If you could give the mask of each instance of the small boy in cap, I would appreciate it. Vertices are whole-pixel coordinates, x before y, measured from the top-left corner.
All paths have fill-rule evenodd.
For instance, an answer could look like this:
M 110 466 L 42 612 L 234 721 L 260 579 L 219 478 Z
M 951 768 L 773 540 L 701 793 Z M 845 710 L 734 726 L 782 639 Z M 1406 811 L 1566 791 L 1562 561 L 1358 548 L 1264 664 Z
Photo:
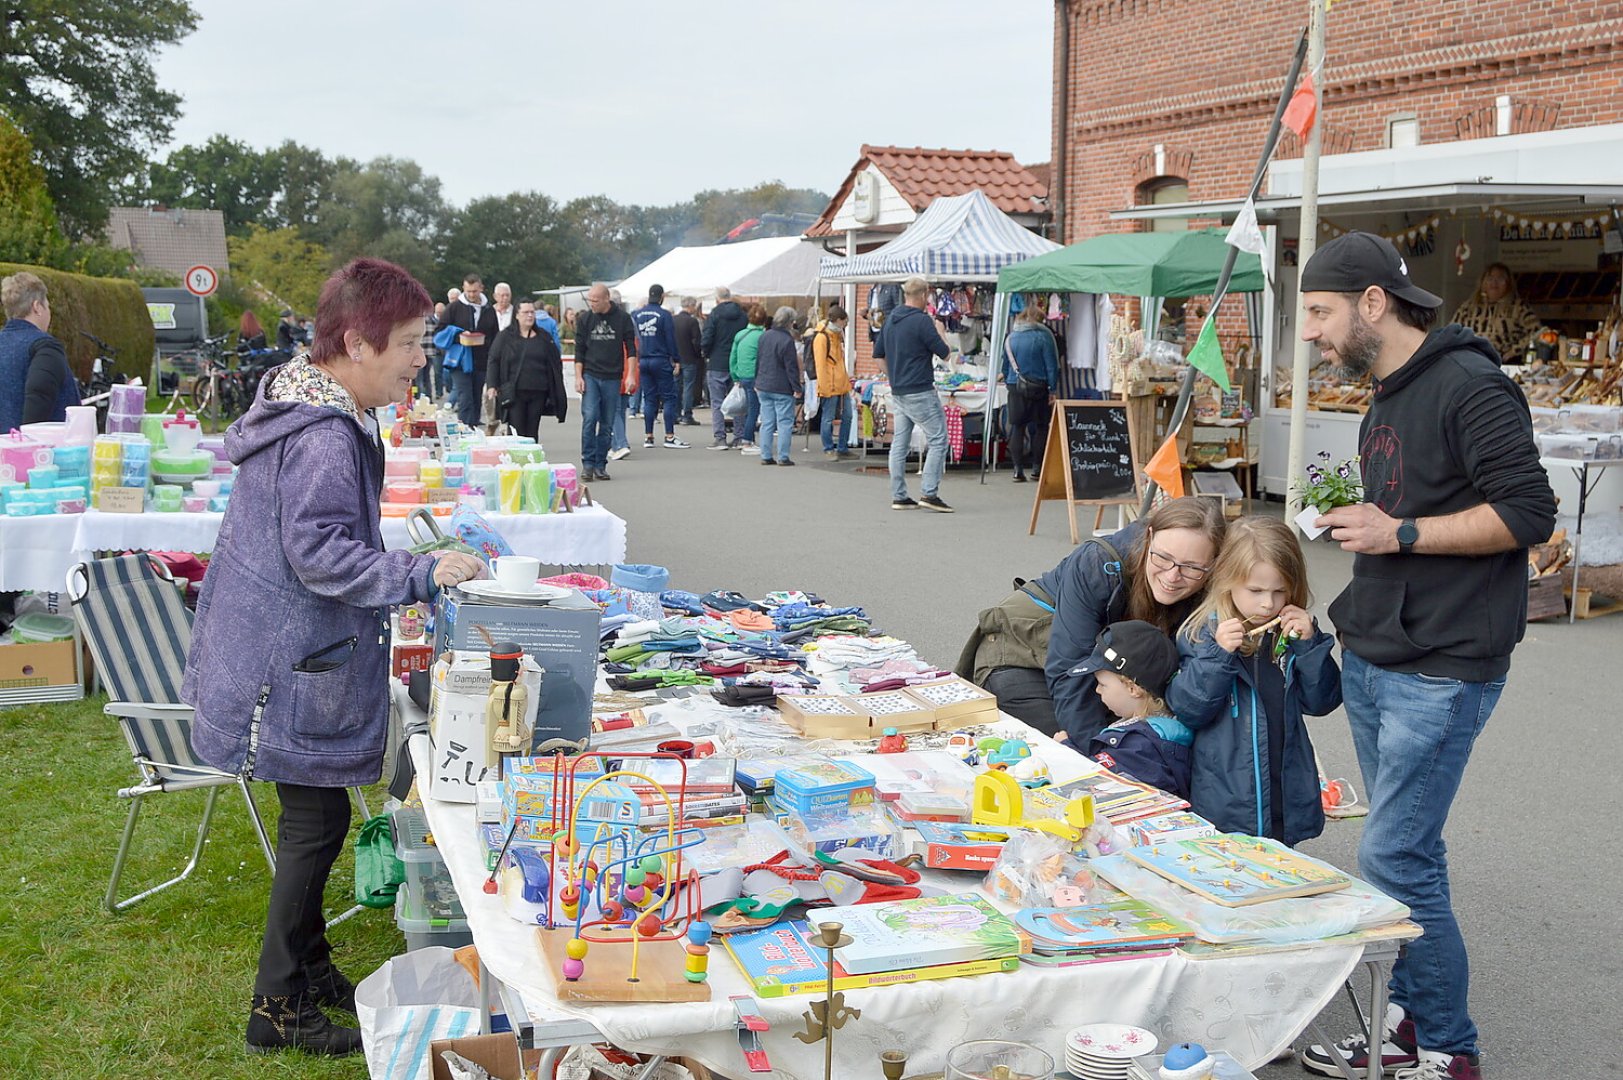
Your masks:
M 1087 748 L 1088 755 L 1113 771 L 1188 799 L 1192 773 L 1192 731 L 1172 716 L 1164 700 L 1167 688 L 1179 665 L 1178 648 L 1168 636 L 1150 623 L 1135 620 L 1112 623 L 1099 634 L 1093 653 L 1070 673 L 1074 675 L 1096 674 L 1096 693 L 1119 720 L 1099 731 Z

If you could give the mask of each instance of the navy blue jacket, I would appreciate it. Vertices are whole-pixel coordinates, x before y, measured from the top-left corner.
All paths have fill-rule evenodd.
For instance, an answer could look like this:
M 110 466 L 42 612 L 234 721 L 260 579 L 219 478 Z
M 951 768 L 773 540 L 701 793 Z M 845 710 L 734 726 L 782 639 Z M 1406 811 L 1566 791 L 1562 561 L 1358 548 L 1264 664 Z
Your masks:
M 701 351 L 709 358 L 708 371 L 712 373 L 728 374 L 731 349 L 734 337 L 748 324 L 747 313 L 738 303 L 728 300 L 718 304 L 712 309 L 702 328 L 701 339 Z
M 1340 672 L 1333 654 L 1334 639 L 1322 630 L 1287 647 L 1285 672 L 1285 717 L 1267 716 L 1245 659 L 1216 645 L 1209 627 L 1202 628 L 1196 641 L 1180 635 L 1181 666 L 1168 689 L 1167 702 L 1179 720 L 1194 731 L 1191 807 L 1223 831 L 1265 836 L 1272 817 L 1270 794 L 1273 769 L 1281 769 L 1284 835 L 1275 838 L 1292 845 L 1321 834 L 1325 822 L 1313 748 L 1303 715 L 1326 715 L 1342 703 Z M 1282 763 L 1268 760 L 1267 723 L 1283 723 Z
M 631 314 L 637 329 L 639 359 L 644 362 L 659 360 L 674 362 L 678 359 L 678 348 L 673 316 L 661 306 L 649 303 Z
M 1019 375 L 1047 383 L 1051 391 L 1057 391 L 1059 384 L 1057 349 L 1052 333 L 1044 326 L 1026 323 L 1010 334 L 1007 349 L 1013 353 L 1013 365 L 1006 354 L 1003 365 L 1003 381 L 1010 386 L 1016 385 L 1018 378 L 1015 368 L 1017 363 Z
M 1126 618 L 1128 595 L 1118 557 L 1125 560 L 1145 529 L 1142 521 L 1136 521 L 1104 540 L 1117 552 L 1113 558 L 1101 544 L 1087 540 L 1036 582 L 1055 604 L 1045 672 L 1060 729 L 1067 731 L 1072 746 L 1083 752 L 1096 733 L 1116 719 L 1095 694 L 1096 679 L 1092 674 L 1073 676 L 1070 671 L 1092 653 L 1099 632 L 1109 624 Z
M 80 403 L 79 387 L 69 368 L 62 342 L 25 320 L 12 318 L 0 330 L 0 435 L 28 423 L 65 421 L 67 407 Z
M 923 310 L 903 304 L 890 312 L 874 345 L 874 357 L 884 361 L 892 392 L 897 395 L 933 391 L 935 384 L 932 357 L 947 358 L 950 350 L 938 332 L 931 317 Z
M 798 347 L 792 335 L 787 331 L 775 328 L 762 333 L 758 347 L 754 390 L 758 393 L 801 394 L 804 386 Z

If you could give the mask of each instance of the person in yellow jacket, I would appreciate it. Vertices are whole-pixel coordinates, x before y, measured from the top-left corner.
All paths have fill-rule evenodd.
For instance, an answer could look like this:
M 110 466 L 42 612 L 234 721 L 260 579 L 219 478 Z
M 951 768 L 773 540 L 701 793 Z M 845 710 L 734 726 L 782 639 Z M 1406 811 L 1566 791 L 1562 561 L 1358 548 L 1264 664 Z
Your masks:
M 848 321 L 847 313 L 839 304 L 830 306 L 826 318 L 814 329 L 812 338 L 818 398 L 822 447 L 826 458 L 836 460 L 853 456 L 848 448 L 854 421 L 851 397 L 852 384 L 845 365 L 843 337 Z M 839 424 L 837 443 L 835 437 L 835 422 Z

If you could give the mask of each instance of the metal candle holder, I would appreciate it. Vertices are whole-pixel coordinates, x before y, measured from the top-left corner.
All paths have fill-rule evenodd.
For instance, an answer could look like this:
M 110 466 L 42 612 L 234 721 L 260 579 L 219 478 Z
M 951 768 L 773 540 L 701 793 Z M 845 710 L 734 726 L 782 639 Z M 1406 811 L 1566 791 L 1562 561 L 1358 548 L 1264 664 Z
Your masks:
M 807 1030 L 793 1033 L 796 1039 L 808 1045 L 821 1041 L 825 1041 L 825 1061 L 824 1080 L 833 1080 L 832 1063 L 832 1034 L 849 1020 L 861 1018 L 859 1009 L 845 1007 L 843 992 L 834 992 L 834 950 L 851 943 L 853 939 L 843 933 L 843 925 L 834 921 L 818 924 L 818 940 L 814 943 L 825 951 L 825 969 L 827 974 L 826 999 L 821 1002 L 813 1002 L 804 1016 Z

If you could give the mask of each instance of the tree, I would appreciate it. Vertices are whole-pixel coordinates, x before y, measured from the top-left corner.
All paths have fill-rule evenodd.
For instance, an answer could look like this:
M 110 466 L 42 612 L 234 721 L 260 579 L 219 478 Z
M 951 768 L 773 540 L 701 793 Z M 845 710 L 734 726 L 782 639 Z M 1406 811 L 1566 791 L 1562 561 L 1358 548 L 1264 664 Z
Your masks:
M 440 181 L 409 160 L 382 156 L 362 166 L 349 159 L 339 158 L 307 232 L 310 238 L 325 245 L 338 263 L 364 255 L 394 260 L 423 281 L 434 280 L 438 274 L 437 246 L 441 228 L 451 213 L 440 192 Z
M 455 215 L 445 234 L 442 264 L 448 278 L 457 278 L 471 270 L 479 273 L 491 285 L 500 280 L 513 285 L 515 300 L 529 296 L 535 289 L 582 282 L 588 274 L 556 201 L 545 194 L 531 191 L 476 199 Z
M 277 151 L 257 151 L 245 144 L 223 135 L 215 135 L 201 146 L 184 146 L 170 153 L 165 162 L 152 164 L 148 172 L 147 198 L 162 205 L 221 210 L 228 235 L 244 236 L 251 224 L 270 225 L 272 204 L 282 187 L 281 156 Z
M 59 227 L 55 208 L 47 190 L 45 174 L 35 161 L 29 139 L 8 120 L 0 114 L 0 262 L 57 266 L 68 245 Z
M 305 238 L 297 228 L 267 229 L 258 225 L 250 225 L 244 235 L 228 238 L 228 246 L 233 278 L 247 291 L 262 296 L 276 307 L 290 306 L 299 311 L 311 312 L 315 310 L 322 285 L 334 267 L 331 255 L 324 247 Z
M 288 140 L 273 151 L 267 151 L 268 166 L 277 176 L 280 186 L 273 208 L 274 225 L 308 228 L 315 224 L 320 204 L 329 196 L 331 183 L 337 166 L 319 151 Z M 266 221 L 267 228 L 273 225 L 273 221 Z
M 626 277 L 675 245 L 661 245 L 657 229 L 651 226 L 647 212 L 638 206 L 622 206 L 606 196 L 592 196 L 571 200 L 561 211 L 565 232 L 574 243 L 588 278 L 618 279 Z
M 0 20 L 0 107 L 33 142 L 47 179 L 47 187 L 70 237 L 98 233 L 105 223 L 113 192 L 128 178 L 145 173 L 148 150 L 167 141 L 181 100 L 158 86 L 151 60 L 159 47 L 176 43 L 196 27 L 197 16 L 186 0 L 71 0 L 11 0 Z

